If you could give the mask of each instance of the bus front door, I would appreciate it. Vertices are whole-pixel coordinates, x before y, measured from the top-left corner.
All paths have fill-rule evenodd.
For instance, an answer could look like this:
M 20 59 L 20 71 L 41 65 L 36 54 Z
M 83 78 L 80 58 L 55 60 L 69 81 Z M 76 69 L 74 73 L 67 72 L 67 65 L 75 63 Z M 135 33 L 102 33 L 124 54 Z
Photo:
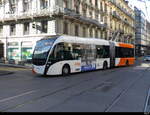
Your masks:
M 110 68 L 116 67 L 115 66 L 115 43 L 114 42 L 110 42 Z

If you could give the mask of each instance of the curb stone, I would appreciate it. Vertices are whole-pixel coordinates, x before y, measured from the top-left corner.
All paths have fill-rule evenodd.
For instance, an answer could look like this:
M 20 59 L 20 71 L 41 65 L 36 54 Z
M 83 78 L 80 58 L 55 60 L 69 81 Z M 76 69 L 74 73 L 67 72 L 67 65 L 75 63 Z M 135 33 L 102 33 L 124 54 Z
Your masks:
M 13 74 L 15 72 L 7 71 L 0 71 L 0 77 L 2 75 L 6 75 Z

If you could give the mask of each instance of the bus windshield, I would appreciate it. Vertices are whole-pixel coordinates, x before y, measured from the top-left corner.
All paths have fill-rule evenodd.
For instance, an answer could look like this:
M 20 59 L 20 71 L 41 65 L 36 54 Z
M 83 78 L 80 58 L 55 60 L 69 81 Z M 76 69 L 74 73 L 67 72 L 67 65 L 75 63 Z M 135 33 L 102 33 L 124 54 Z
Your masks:
M 33 56 L 33 64 L 38 65 L 45 65 L 49 52 L 50 51 L 53 44 L 56 39 L 57 38 L 49 38 L 51 39 L 46 39 L 38 41 L 36 44 Z

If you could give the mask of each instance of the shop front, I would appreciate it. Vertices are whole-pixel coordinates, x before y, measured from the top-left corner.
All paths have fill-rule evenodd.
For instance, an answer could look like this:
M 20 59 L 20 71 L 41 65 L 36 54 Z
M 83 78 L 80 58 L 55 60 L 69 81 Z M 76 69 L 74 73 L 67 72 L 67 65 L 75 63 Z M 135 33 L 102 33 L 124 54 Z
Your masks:
M 16 61 L 22 61 L 31 60 L 32 58 L 33 49 L 32 46 L 33 48 L 32 42 L 20 42 L 22 43 L 16 42 L 9 42 L 8 45 L 8 60 L 11 60 L 12 59 Z
M 27 47 L 23 47 L 22 49 L 21 47 L 21 60 L 28 60 L 32 59 L 32 47 L 28 48 Z
M 21 47 L 21 59 L 22 61 L 31 60 L 32 58 L 32 56 L 33 50 L 32 45 L 33 47 L 32 42 L 22 42 Z
M 19 44 L 18 42 L 9 42 L 8 45 L 8 51 L 7 49 L 8 53 L 8 60 L 14 59 L 12 60 L 19 60 L 20 58 Z

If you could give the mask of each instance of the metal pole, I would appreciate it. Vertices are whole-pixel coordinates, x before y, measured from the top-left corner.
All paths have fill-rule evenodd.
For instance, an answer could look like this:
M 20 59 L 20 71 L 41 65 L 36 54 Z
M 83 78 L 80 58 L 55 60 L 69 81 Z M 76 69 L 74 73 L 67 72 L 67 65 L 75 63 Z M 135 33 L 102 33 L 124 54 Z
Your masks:
M 8 37 L 6 35 L 6 60 L 8 60 Z

